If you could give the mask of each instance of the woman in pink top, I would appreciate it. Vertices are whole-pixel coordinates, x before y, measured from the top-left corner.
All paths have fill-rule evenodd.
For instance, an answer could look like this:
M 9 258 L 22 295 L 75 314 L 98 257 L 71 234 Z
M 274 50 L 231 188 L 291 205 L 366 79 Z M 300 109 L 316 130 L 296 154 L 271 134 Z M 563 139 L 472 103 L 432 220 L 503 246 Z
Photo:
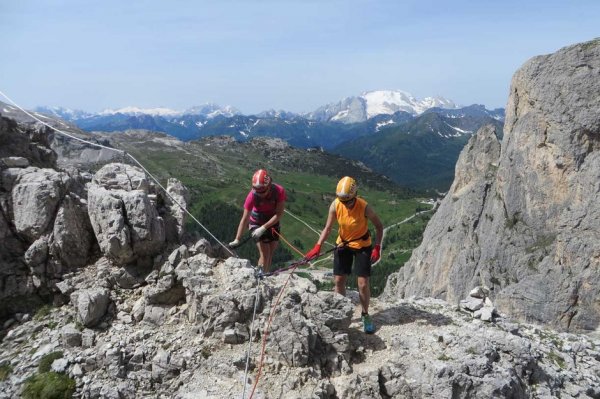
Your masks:
M 285 205 L 286 193 L 283 187 L 277 184 L 273 183 L 271 178 L 267 171 L 263 169 L 259 169 L 254 174 L 252 180 L 252 189 L 248 194 L 244 203 L 244 211 L 237 230 L 235 240 L 229 243 L 230 248 L 235 248 L 240 244 L 240 240 L 247 226 L 248 226 L 252 236 L 257 242 L 257 246 L 259 253 L 258 267 L 267 273 L 271 265 L 274 252 L 278 244 L 280 228 L 279 222 L 283 214 Z

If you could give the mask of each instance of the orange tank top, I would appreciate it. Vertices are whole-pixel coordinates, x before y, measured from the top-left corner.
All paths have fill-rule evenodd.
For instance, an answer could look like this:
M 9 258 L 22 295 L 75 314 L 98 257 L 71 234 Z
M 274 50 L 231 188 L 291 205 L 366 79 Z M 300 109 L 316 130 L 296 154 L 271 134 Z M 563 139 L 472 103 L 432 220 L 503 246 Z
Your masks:
M 367 202 L 363 199 L 357 197 L 354 205 L 351 210 L 337 199 L 335 201 L 336 216 L 339 227 L 339 234 L 335 243 L 340 244 L 344 241 L 348 242 L 346 246 L 350 248 L 357 249 L 367 247 L 371 245 L 371 240 L 370 235 L 367 235 L 368 229 L 368 220 L 365 213 L 366 213 Z M 366 235 L 368 237 L 360 239 Z

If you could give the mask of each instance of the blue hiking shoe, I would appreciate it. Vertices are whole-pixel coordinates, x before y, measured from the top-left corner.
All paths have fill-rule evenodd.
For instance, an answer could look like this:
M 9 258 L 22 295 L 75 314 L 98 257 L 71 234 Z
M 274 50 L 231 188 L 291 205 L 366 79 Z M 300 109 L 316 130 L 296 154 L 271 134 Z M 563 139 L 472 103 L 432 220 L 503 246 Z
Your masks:
M 375 326 L 369 314 L 363 314 L 361 317 L 363 324 L 363 329 L 366 334 L 373 334 L 375 331 Z

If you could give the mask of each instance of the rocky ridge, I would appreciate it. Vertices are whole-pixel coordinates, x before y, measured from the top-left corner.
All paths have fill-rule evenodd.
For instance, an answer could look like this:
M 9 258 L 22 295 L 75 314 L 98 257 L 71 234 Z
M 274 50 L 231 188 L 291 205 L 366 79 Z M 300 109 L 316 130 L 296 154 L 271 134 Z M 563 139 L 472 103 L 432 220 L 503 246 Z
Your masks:
M 5 308 L 0 347 L 0 398 L 13 398 L 31 390 L 32 382 L 42 378 L 47 389 L 53 386 L 48 375 L 71 379 L 74 397 L 95 398 L 173 397 L 178 398 L 236 398 L 252 390 L 261 361 L 260 344 L 277 295 L 285 285 L 286 275 L 257 280 L 250 261 L 234 258 L 218 259 L 206 239 L 184 242 L 182 217 L 141 171 L 127 164 L 111 163 L 92 174 L 29 165 L 39 161 L 13 155 L 2 159 L 2 200 L 5 243 L 3 255 L 2 303 L 24 303 L 23 298 L 35 296 L 53 306 Z M 350 293 L 347 299 L 331 292 L 319 292 L 308 279 L 291 276 L 270 328 L 263 366 L 254 398 L 325 398 L 520 397 L 600 397 L 600 359 L 598 339 L 511 322 L 496 311 L 485 287 L 479 287 L 459 306 L 428 298 L 373 300 L 371 311 L 379 330 L 372 336 L 361 332 L 357 293 Z M 7 121 L 0 137 L 11 143 L 23 135 L 27 150 L 41 146 L 30 129 Z M 167 189 L 185 205 L 185 188 L 172 180 Z M 244 382 L 246 360 L 249 364 L 248 380 Z M 251 335 L 252 355 L 246 357 Z

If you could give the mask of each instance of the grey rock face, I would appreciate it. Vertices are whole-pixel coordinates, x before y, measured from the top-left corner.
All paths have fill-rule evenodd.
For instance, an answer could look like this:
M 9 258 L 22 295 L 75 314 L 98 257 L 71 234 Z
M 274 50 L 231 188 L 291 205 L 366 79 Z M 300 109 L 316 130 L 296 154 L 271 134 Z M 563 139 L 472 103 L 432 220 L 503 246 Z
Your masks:
M 167 197 L 167 202 L 169 205 L 169 211 L 165 219 L 167 239 L 170 242 L 180 242 L 183 236 L 186 217 L 187 216 L 182 207 L 186 207 L 189 200 L 189 194 L 188 189 L 178 180 L 170 177 L 166 189 L 168 193 L 176 202 Z
M 0 117 L 0 158 L 17 157 L 21 157 L 27 159 L 30 165 L 42 168 L 56 167 L 56 155 L 49 147 L 49 143 L 53 137 L 52 131 L 44 126 L 38 129 L 17 124 L 14 120 L 3 117 Z
M 28 240 L 33 241 L 40 237 L 42 233 L 46 231 L 56 215 L 59 203 L 65 192 L 64 180 L 66 180 L 67 176 L 52 169 L 40 169 L 33 167 L 22 169 L 17 176 L 12 191 L 12 210 L 16 231 L 26 237 Z
M 600 266 L 600 98 L 600 39 L 562 49 L 553 55 L 535 57 L 518 70 L 513 76 L 501 151 L 499 155 L 492 136 L 481 131 L 473 139 L 491 143 L 478 149 L 472 141 L 464 150 L 457 165 L 455 181 L 425 233 L 423 242 L 402 271 L 390 278 L 386 292 L 387 297 L 418 295 L 430 295 L 456 302 L 478 284 L 490 287 L 490 296 L 499 311 L 520 318 L 578 330 L 595 330 L 600 323 L 600 311 L 595 303 L 600 294 L 600 275 L 596 272 Z
M 102 252 L 110 259 L 121 265 L 125 265 L 140 259 L 147 259 L 161 252 L 166 243 L 163 218 L 159 216 L 156 206 L 149 197 L 150 185 L 141 171 L 128 165 L 120 164 L 109 164 L 100 169 L 96 174 L 88 190 L 88 209 L 91 223 Z
M 55 290 L 54 285 L 65 271 L 85 265 L 90 257 L 90 251 L 95 244 L 88 219 L 85 201 L 84 177 L 77 171 L 56 171 L 56 156 L 48 146 L 53 135 L 45 128 L 38 128 L 19 124 L 11 120 L 0 118 L 0 234 L 0 282 L 0 317 L 10 312 L 27 310 L 40 299 L 34 294 L 40 292 L 47 294 Z
M 57 214 L 54 222 L 51 246 L 51 253 L 64 264 L 68 267 L 73 268 L 85 266 L 88 260 L 92 245 L 96 242 L 87 212 L 87 202 L 75 195 L 71 194 L 64 197 Z

